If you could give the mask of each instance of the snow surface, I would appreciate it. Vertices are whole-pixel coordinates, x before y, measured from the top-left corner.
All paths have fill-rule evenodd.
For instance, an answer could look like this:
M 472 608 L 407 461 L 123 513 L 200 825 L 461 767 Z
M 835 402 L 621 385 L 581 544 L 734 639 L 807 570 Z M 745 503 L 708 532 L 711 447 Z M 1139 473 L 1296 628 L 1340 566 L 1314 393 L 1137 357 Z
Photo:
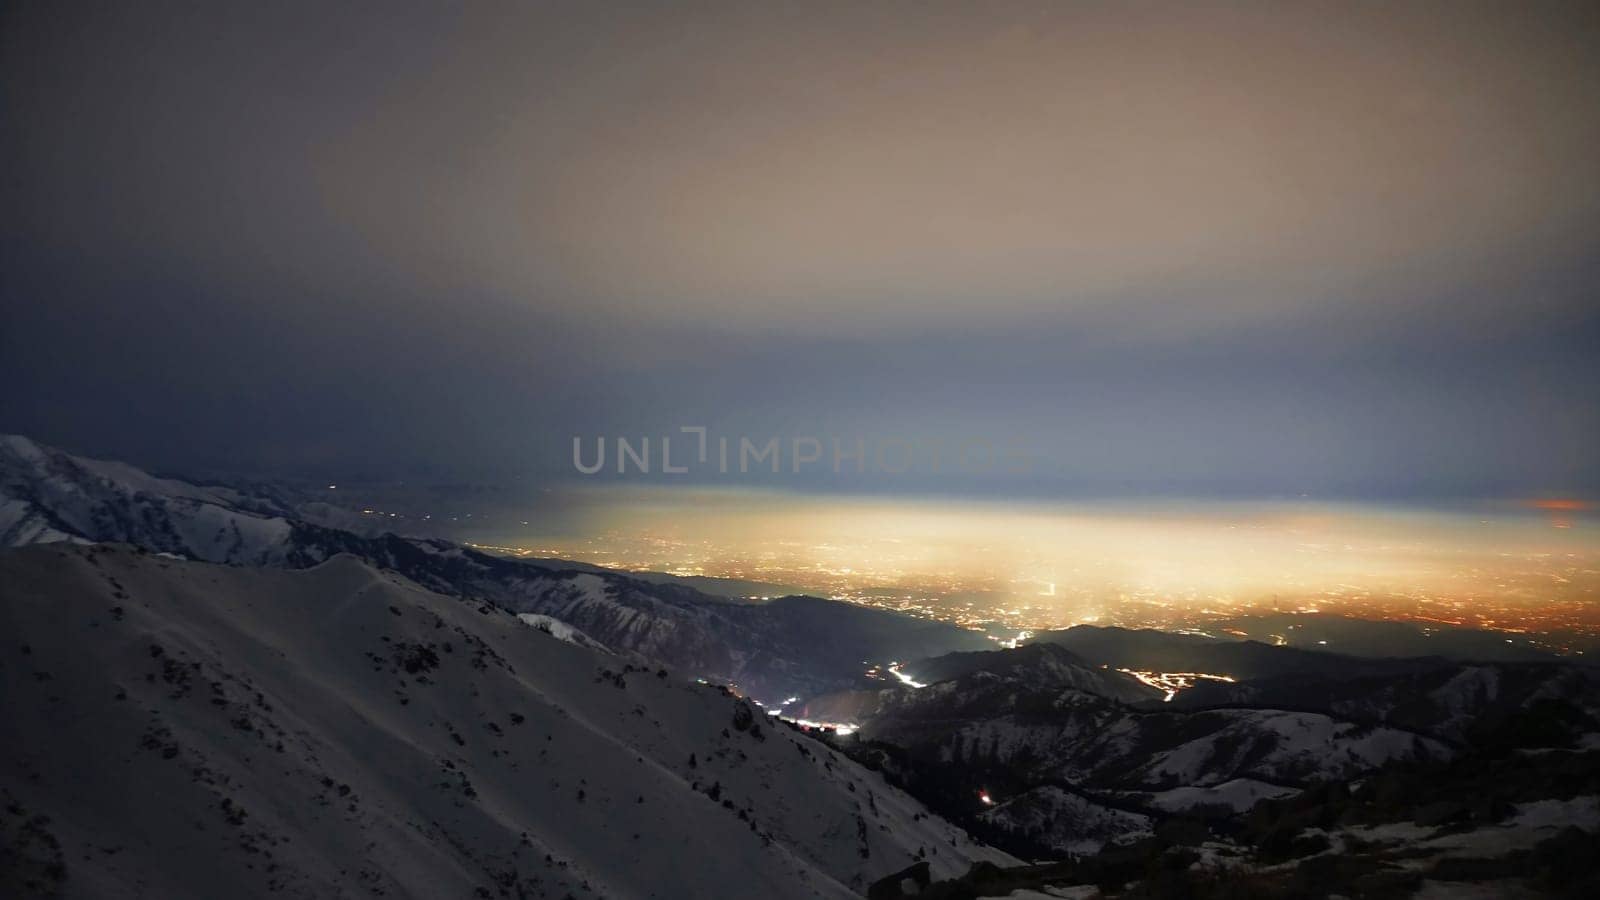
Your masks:
M 1151 819 L 1145 815 L 1111 808 L 1055 786 L 1043 786 L 1006 800 L 979 816 L 986 822 L 1032 835 L 1038 841 L 1065 852 L 1076 854 L 1093 854 L 1109 843 L 1127 841 L 1151 834 Z
M 1170 812 L 1181 812 L 1202 805 L 1224 805 L 1236 812 L 1245 812 L 1262 800 L 1282 798 L 1299 793 L 1299 789 L 1275 785 L 1248 778 L 1236 778 L 1214 786 L 1186 786 L 1172 789 L 1151 795 L 1150 802 L 1152 806 Z
M 1228 728 L 1182 744 L 1153 758 L 1146 768 L 1151 776 L 1190 785 L 1216 785 L 1228 780 L 1237 766 L 1225 763 L 1232 757 L 1242 762 L 1248 754 L 1257 756 L 1248 767 L 1253 771 L 1282 774 L 1283 779 L 1315 777 L 1333 778 L 1378 768 L 1391 761 L 1417 757 L 1448 758 L 1452 751 L 1442 743 L 1398 728 L 1361 726 L 1320 714 L 1265 710 L 1217 712 L 1233 720 Z M 1262 734 L 1275 737 L 1268 747 L 1246 742 L 1241 739 Z
M 957 626 L 834 601 L 794 596 L 759 605 L 708 595 L 664 576 L 632 576 L 559 560 L 529 561 L 500 557 L 444 541 L 379 533 L 375 522 L 357 521 L 321 501 L 306 502 L 293 491 L 261 485 L 246 493 L 156 477 L 124 464 L 77 457 L 16 436 L 0 437 L 0 547 L 67 541 L 122 543 L 193 559 L 244 565 L 300 568 L 347 552 L 447 595 L 482 597 L 506 609 L 549 616 L 570 625 L 620 655 L 632 653 L 678 667 L 772 703 L 784 697 L 832 692 L 856 683 L 861 659 L 911 659 L 987 642 Z
M 155 477 L 127 464 L 78 457 L 45 447 L 18 435 L 0 435 L 0 547 L 81 540 L 84 535 L 99 540 L 126 542 L 209 561 L 262 564 L 282 562 L 293 527 L 286 519 L 237 508 L 242 498 L 234 491 Z
M 1586 795 L 1565 800 L 1551 799 L 1518 804 L 1513 815 L 1498 824 L 1489 824 L 1463 831 L 1423 826 L 1410 821 L 1373 826 L 1349 826 L 1337 834 L 1357 836 L 1362 842 L 1405 848 L 1405 857 L 1400 864 L 1423 872 L 1442 858 L 1490 859 L 1531 848 L 1572 826 L 1591 833 L 1600 832 L 1600 796 Z
M 623 660 L 554 638 L 487 604 L 448 598 L 343 555 L 305 570 L 255 569 L 171 560 L 116 547 L 55 544 L 0 552 L 0 632 L 8 637 L 0 663 L 0 825 L 13 830 L 34 822 L 50 838 L 31 845 L 41 867 L 60 862 L 66 897 L 471 896 L 477 891 L 559 897 L 847 897 L 925 855 L 937 878 L 953 878 L 979 859 L 1014 866 L 1014 858 L 980 845 L 883 780 L 804 735 L 756 714 L 757 728 L 740 728 L 743 701 L 671 673 L 624 669 Z
M 551 616 L 532 613 L 521 613 L 516 617 L 526 624 L 565 642 L 609 653 L 609 649 L 599 642 L 591 638 L 578 629 Z
M 1529 828 L 1558 828 L 1574 826 L 1590 831 L 1600 830 L 1600 797 L 1591 795 L 1573 798 L 1569 800 L 1548 799 L 1518 805 L 1515 814 L 1508 824 Z

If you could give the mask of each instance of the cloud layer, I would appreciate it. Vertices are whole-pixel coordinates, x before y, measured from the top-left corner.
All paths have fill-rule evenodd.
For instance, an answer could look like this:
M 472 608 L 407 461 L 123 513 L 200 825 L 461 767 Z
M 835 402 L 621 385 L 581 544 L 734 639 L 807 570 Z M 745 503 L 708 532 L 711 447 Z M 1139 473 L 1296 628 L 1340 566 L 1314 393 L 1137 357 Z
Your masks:
M 799 430 L 867 422 L 925 431 L 954 420 L 1029 431 L 1058 445 L 1069 482 L 1247 483 L 1404 486 L 1443 460 L 1450 485 L 1487 488 L 1508 480 L 1594 485 L 1597 438 L 1594 273 L 1600 242 L 1599 14 L 1574 5 L 1104 5 L 1016 4 L 708 5 L 642 13 L 558 5 L 107 9 L 61 5 L 0 12 L 5 173 L 3 376 L 30 387 L 0 403 L 8 428 L 153 457 L 352 463 L 384 453 L 456 467 L 546 457 L 546 437 L 706 418 Z M 175 451 L 165 434 L 186 426 L 214 433 L 191 451 Z M 1208 452 L 1178 456 L 1179 435 L 1199 433 Z M 1277 454 L 1243 454 L 1275 433 Z

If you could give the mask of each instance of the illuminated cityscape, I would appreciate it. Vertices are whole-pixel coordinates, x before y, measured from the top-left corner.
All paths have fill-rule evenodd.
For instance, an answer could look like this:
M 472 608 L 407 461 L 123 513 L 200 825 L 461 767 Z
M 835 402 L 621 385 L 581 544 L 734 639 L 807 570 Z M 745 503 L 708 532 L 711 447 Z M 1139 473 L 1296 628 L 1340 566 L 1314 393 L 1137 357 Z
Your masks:
M 1568 649 L 1549 634 L 1600 635 L 1600 545 L 1588 508 L 1568 502 L 1546 515 L 1544 505 L 1440 512 L 1354 506 L 1192 504 L 1184 507 L 1003 509 L 994 506 L 836 503 L 820 499 L 796 499 L 780 520 L 749 509 L 749 496 L 694 497 L 697 513 L 679 518 L 676 506 L 626 523 L 611 520 L 594 536 L 543 541 L 478 539 L 482 548 L 524 556 L 580 560 L 623 570 L 732 580 L 713 589 L 752 598 L 808 593 L 954 623 L 986 632 L 998 642 L 1014 642 L 1019 634 L 1089 624 L 1203 631 L 1237 617 L 1282 613 L 1334 615 L 1506 631 L 1547 649 Z M 1262 633 L 1249 637 L 1284 644 L 1285 635 Z

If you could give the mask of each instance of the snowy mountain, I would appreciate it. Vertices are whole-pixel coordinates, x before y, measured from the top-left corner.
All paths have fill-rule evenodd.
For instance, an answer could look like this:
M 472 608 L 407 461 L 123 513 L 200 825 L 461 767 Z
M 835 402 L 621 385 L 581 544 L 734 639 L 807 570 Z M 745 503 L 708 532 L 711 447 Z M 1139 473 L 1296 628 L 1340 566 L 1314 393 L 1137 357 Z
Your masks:
M 520 621 L 560 640 L 602 652 L 611 653 L 610 649 L 568 624 L 549 616 L 530 613 L 523 613 L 516 616 Z
M 909 665 L 916 678 L 944 678 L 930 684 L 823 696 L 804 705 L 806 717 L 859 723 L 861 739 L 900 748 L 917 765 L 998 771 L 1013 784 L 1068 783 L 1101 790 L 1158 791 L 1179 786 L 1207 786 L 1241 778 L 1254 778 L 1277 784 L 1299 784 L 1366 771 L 1399 759 L 1449 758 L 1452 750 L 1442 741 L 1399 728 L 1376 726 L 1323 713 L 1245 703 L 1195 710 L 1158 702 L 1161 693 L 1120 672 L 1086 666 L 1081 657 L 1047 642 L 1008 650 L 954 654 Z
M 900 672 L 916 681 L 931 683 L 946 681 L 972 674 L 983 673 L 992 678 L 1060 689 L 1069 689 L 1127 703 L 1159 700 L 1164 694 L 1125 673 L 1095 666 L 1063 647 L 1048 642 L 1009 649 L 956 653 L 908 663 L 900 667 Z
M 300 509 L 280 497 L 156 478 L 128 465 L 83 459 L 16 436 L 0 437 L 0 546 L 60 541 L 129 543 L 147 549 L 210 562 L 304 568 L 346 553 L 441 593 L 485 599 L 508 610 L 555 618 L 608 648 L 679 667 L 714 682 L 736 684 L 747 694 L 771 703 L 855 685 L 866 661 L 910 659 L 988 645 L 980 635 L 949 625 L 835 601 L 795 596 L 759 603 L 709 595 L 688 586 L 556 561 L 527 561 L 491 555 L 442 540 L 384 535 L 370 536 L 305 520 Z
M 1061 896 L 1410 896 L 1461 883 L 1487 897 L 1600 883 L 1600 865 L 1566 867 L 1562 860 L 1600 860 L 1600 668 L 1522 659 L 1536 651 L 1513 646 L 1501 661 L 1366 658 L 1203 635 L 1077 627 L 1002 651 L 973 631 L 803 595 L 761 602 L 707 593 L 668 575 L 635 576 L 574 562 L 510 559 L 441 540 L 353 530 L 288 489 L 196 485 L 0 437 L 0 545 L 0 709 L 0 896 L 326 896 L 907 897 Z M 805 731 L 760 713 L 789 698 L 787 715 L 861 726 L 854 736 Z M 1433 638 L 1377 628 L 1374 639 L 1456 649 L 1480 646 L 1478 635 Z M 1236 681 L 1198 680 L 1169 698 L 1155 674 L 1200 672 Z M 1368 630 L 1332 620 L 1317 626 L 1357 645 Z M 1047 862 L 1025 866 L 991 846 Z
M 1191 710 L 1160 702 L 1160 693 L 1119 672 L 1085 665 L 1080 657 L 1052 643 L 981 653 L 963 653 L 912 664 L 900 671 L 912 680 L 953 676 L 930 683 L 824 696 L 805 705 L 804 716 L 858 722 L 857 742 L 845 748 L 863 762 L 888 772 L 898 784 L 987 839 L 1032 856 L 1084 852 L 1150 835 L 1157 821 L 1196 807 L 1222 806 L 1241 815 L 1257 800 L 1294 795 L 1314 784 L 1366 774 L 1394 764 L 1446 761 L 1456 752 L 1450 743 L 1400 728 L 1356 722 L 1323 713 L 1264 706 Z
M 75 457 L 16 435 L 0 436 L 0 547 L 60 541 L 132 543 L 156 551 L 222 562 L 278 564 L 294 530 L 283 511 L 226 488 L 204 487 L 152 476 L 126 464 Z
M 1452 750 L 1442 742 L 1398 728 L 1362 725 L 1323 714 L 1266 708 L 1189 711 L 1164 708 L 1139 709 L 1084 691 L 1010 681 L 981 672 L 918 689 L 899 689 L 859 728 L 862 739 L 896 746 L 931 764 L 1006 771 L 1008 779 L 1031 783 L 1058 781 L 1102 789 L 1159 790 L 1184 785 L 1212 785 L 1245 776 L 1280 784 L 1300 784 L 1367 771 L 1399 759 L 1448 759 Z
M 1303 675 L 1229 683 L 1206 683 L 1177 695 L 1174 706 L 1193 709 L 1246 706 L 1278 706 L 1326 713 L 1354 721 L 1398 726 L 1456 743 L 1478 740 L 1497 732 L 1524 732 L 1529 739 L 1575 743 L 1591 733 L 1600 733 L 1600 671 L 1591 666 L 1536 662 L 1532 663 L 1446 663 L 1404 673 L 1339 677 Z M 1540 712 L 1559 705 L 1560 713 L 1541 720 Z
M 813 720 L 855 725 L 893 720 L 898 716 L 917 716 L 916 709 L 937 706 L 940 716 L 982 718 L 1014 710 L 1020 704 L 1053 707 L 1097 698 L 1131 704 L 1159 701 L 1163 693 L 1122 672 L 1089 666 L 1075 654 L 1053 644 L 1032 644 L 1014 649 L 961 652 L 905 663 L 893 671 L 902 684 L 889 688 L 842 691 L 806 699 L 798 708 L 800 716 Z
M 1109 844 L 1125 843 L 1150 836 L 1154 823 L 1148 815 L 1111 807 L 1056 785 L 1045 785 L 1023 792 L 979 814 L 979 821 L 993 829 L 1025 835 L 1048 850 L 1073 854 L 1094 853 Z
M 955 877 L 979 860 L 1015 862 L 978 844 L 876 775 L 793 728 L 756 714 L 748 702 L 675 671 L 641 667 L 534 627 L 490 604 L 438 594 L 346 555 L 300 570 L 229 567 L 167 558 L 127 548 L 57 544 L 0 552 L 0 709 L 0 789 L 7 861 L 0 888 L 7 895 L 211 897 L 252 896 L 849 897 L 883 875 L 926 860 L 936 877 Z
M 542 569 L 469 551 L 441 582 L 516 611 L 541 613 L 573 625 L 607 646 L 627 649 L 701 675 L 715 682 L 735 684 L 744 692 L 773 706 L 792 696 L 808 697 L 857 684 L 867 661 L 886 661 L 930 655 L 988 644 L 981 635 L 948 625 L 846 603 L 809 597 L 787 597 L 758 602 L 712 597 L 682 585 L 651 583 L 620 574 Z
M 1440 659 L 1375 661 L 1329 670 L 1300 651 L 1178 635 L 1179 664 L 1232 659 L 1282 673 L 1236 683 L 1203 682 L 1169 702 L 1117 695 L 1115 674 L 1052 642 L 915 662 L 897 670 L 910 683 L 882 691 L 822 696 L 807 706 L 858 720 L 860 729 L 845 749 L 977 836 L 1027 858 L 1065 860 L 1012 870 L 976 871 L 928 889 L 936 894 L 1002 896 L 1017 888 L 1088 897 L 1105 884 L 1130 886 L 1128 897 L 1411 895 L 1431 883 L 1488 883 L 1481 896 L 1525 896 L 1529 885 L 1551 884 L 1542 860 L 1600 843 L 1600 686 L 1592 667 L 1557 663 L 1456 663 Z M 1087 646 L 1100 630 L 1076 634 L 1090 652 L 1159 665 L 1161 658 L 1132 655 L 1168 642 L 1163 635 L 1113 630 L 1103 647 Z M 1152 872 L 1187 872 L 1180 880 L 1150 880 Z M 1318 867 L 1330 854 L 1345 861 L 1328 873 Z

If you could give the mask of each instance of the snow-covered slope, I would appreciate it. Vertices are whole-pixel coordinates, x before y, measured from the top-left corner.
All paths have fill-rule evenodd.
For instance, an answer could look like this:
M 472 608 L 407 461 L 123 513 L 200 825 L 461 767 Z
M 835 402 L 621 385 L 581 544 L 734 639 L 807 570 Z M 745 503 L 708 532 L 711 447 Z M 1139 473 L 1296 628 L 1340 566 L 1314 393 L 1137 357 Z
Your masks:
M 982 813 L 979 818 L 984 823 L 1011 832 L 1054 850 L 1075 854 L 1092 853 L 1113 842 L 1125 842 L 1148 836 L 1153 825 L 1150 817 L 1138 813 L 1111 808 L 1054 785 L 1046 785 L 1022 793 Z
M 1294 795 L 1298 790 L 1245 778 L 1240 778 L 1209 786 L 1184 786 L 1151 795 L 1147 801 L 1155 808 L 1171 812 L 1181 812 L 1201 807 L 1225 808 L 1237 813 L 1247 811 L 1262 800 L 1279 798 Z
M 1074 853 L 1150 835 L 1156 822 L 1195 808 L 1237 814 L 1267 796 L 1288 796 L 1327 781 L 1353 778 L 1393 765 L 1449 760 L 1457 749 L 1441 741 L 1398 728 L 1357 723 L 1320 713 L 1268 708 L 1185 710 L 1157 701 L 1133 679 L 1111 680 L 1112 671 L 1085 668 L 1077 656 L 1057 646 L 1037 645 L 989 653 L 964 654 L 911 667 L 920 676 L 961 673 L 930 684 L 822 697 L 804 706 L 803 716 L 824 720 L 852 714 L 861 725 L 848 752 L 878 768 L 958 822 L 968 823 L 986 839 L 1028 856 Z
M 1213 785 L 1248 776 L 1282 785 L 1348 776 L 1398 760 L 1449 758 L 1452 749 L 1439 741 L 1397 728 L 1361 725 L 1323 714 L 1274 709 L 1177 710 L 1163 705 L 1147 709 L 1134 708 L 1081 689 L 979 671 L 922 688 L 886 690 L 859 732 L 863 738 L 896 746 L 934 766 L 1003 767 L 1025 784 L 1059 781 L 1104 789 L 1157 791 L 1184 785 Z
M 1076 690 L 1127 703 L 1158 700 L 1163 696 L 1161 692 L 1122 672 L 1094 666 L 1060 645 L 1049 643 L 1034 643 L 1011 649 L 955 653 L 905 664 L 900 671 L 915 680 L 925 683 L 945 681 L 982 671 L 1000 679 L 1020 681 L 1034 686 Z
M 63 541 L 115 541 L 136 544 L 151 550 L 216 561 L 253 564 L 280 563 L 293 527 L 282 513 L 229 489 L 198 486 L 153 476 L 126 464 L 75 457 L 16 435 L 0 435 L 0 547 Z
M 1600 668 L 1549 662 L 1441 663 L 1412 672 L 1344 677 L 1301 675 L 1228 684 L 1208 683 L 1179 695 L 1174 706 L 1197 709 L 1222 706 L 1293 706 L 1355 721 L 1389 724 L 1457 742 L 1478 739 L 1493 731 L 1505 731 L 1515 745 L 1517 734 L 1548 741 L 1551 730 L 1569 732 L 1571 744 L 1600 731 Z M 1552 705 L 1568 710 L 1556 718 L 1541 712 Z
M 1082 852 L 1103 841 L 1138 837 L 1150 831 L 1150 821 L 1205 802 L 1236 806 L 1224 785 L 1262 782 L 1280 796 L 1328 780 L 1356 777 L 1388 765 L 1450 759 L 1455 749 L 1440 741 L 1397 728 L 1359 724 L 1323 714 L 1279 709 L 1182 710 L 1144 697 L 1131 705 L 1118 699 L 1122 683 L 1099 680 L 1060 647 L 1037 646 L 957 658 L 959 676 L 920 687 L 907 686 L 876 692 L 868 705 L 846 697 L 863 716 L 852 754 L 879 767 L 958 821 L 995 828 L 981 833 L 1022 852 Z M 1186 788 L 1198 794 L 1189 804 L 1157 802 L 1161 796 Z M 825 697 L 805 708 L 808 717 L 835 698 Z
M 610 653 L 609 648 L 589 637 L 581 631 L 566 623 L 549 616 L 523 612 L 516 617 L 524 623 L 556 638 L 563 641 L 595 650 Z
M 1088 666 L 1071 652 L 1052 644 L 1034 644 L 1012 649 L 952 653 L 908 663 L 893 670 L 903 684 L 890 688 L 842 691 L 811 698 L 797 708 L 797 714 L 812 720 L 857 725 L 879 719 L 887 721 L 899 717 L 922 719 L 928 709 L 937 709 L 936 719 L 979 719 L 1016 711 L 1019 706 L 1036 709 L 1092 703 L 1097 699 L 1132 704 L 1158 701 L 1163 693 L 1124 673 Z
M 551 636 L 486 603 L 443 596 L 347 556 L 304 570 L 238 568 L 170 559 L 117 547 L 56 544 L 0 552 L 0 794 L 0 823 L 15 853 L 0 885 L 77 897 L 364 896 L 844 897 L 920 858 L 946 878 L 982 859 L 1012 861 L 978 844 L 873 774 L 803 734 L 755 714 L 746 702 L 677 673 L 645 668 Z
M 513 611 L 543 614 L 568 623 L 609 647 L 627 650 L 695 672 L 717 682 L 736 684 L 745 692 L 772 705 L 794 695 L 806 697 L 856 684 L 864 668 L 862 660 L 884 663 L 988 644 L 981 635 L 955 626 L 836 601 L 800 596 L 755 602 L 714 597 L 681 585 L 648 582 L 618 573 L 548 569 L 466 551 L 447 578 L 457 590 L 488 598 Z
M 684 585 L 556 561 L 527 561 L 494 556 L 441 540 L 358 533 L 328 526 L 331 517 L 319 513 L 312 522 L 282 491 L 241 491 L 156 478 L 130 466 L 73 456 L 16 436 L 0 437 L 0 547 L 52 542 L 125 542 L 148 549 L 206 561 L 296 568 L 316 565 L 338 554 L 350 554 L 444 594 L 485 598 L 509 610 L 555 618 L 609 648 L 683 668 L 717 683 L 737 683 L 747 694 L 770 701 L 840 689 L 857 681 L 863 660 L 911 659 L 986 645 L 981 635 L 946 624 L 818 598 L 792 596 L 760 604 L 712 596 Z

